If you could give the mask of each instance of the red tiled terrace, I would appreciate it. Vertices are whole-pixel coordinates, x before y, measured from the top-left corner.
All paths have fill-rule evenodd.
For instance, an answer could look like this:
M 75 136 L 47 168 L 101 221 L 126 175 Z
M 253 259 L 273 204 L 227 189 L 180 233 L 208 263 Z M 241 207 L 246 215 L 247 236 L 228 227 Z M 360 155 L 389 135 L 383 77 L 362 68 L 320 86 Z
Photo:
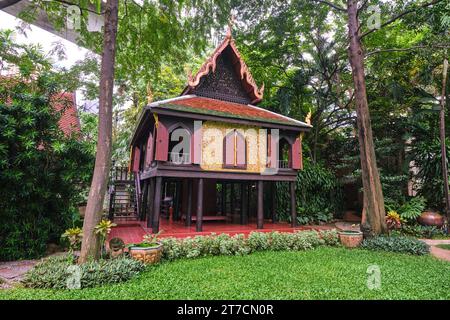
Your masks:
M 275 231 L 282 232 L 290 232 L 308 230 L 319 230 L 332 229 L 333 227 L 325 225 L 321 226 L 317 225 L 292 227 L 288 223 L 280 222 L 277 223 L 265 222 L 263 229 L 256 229 L 256 222 L 245 225 L 215 221 L 203 222 L 203 232 L 196 232 L 195 227 L 195 223 L 190 227 L 186 227 L 183 222 L 178 221 L 170 223 L 165 219 L 162 219 L 160 226 L 161 233 L 160 238 L 169 237 L 184 238 L 202 235 L 221 234 L 223 233 L 231 235 L 240 234 L 248 235 L 252 232 L 271 232 Z M 118 221 L 117 227 L 113 228 L 108 238 L 111 239 L 117 237 L 121 238 L 126 244 L 141 242 L 144 235 L 151 233 L 151 229 L 146 228 L 145 222 L 133 221 Z

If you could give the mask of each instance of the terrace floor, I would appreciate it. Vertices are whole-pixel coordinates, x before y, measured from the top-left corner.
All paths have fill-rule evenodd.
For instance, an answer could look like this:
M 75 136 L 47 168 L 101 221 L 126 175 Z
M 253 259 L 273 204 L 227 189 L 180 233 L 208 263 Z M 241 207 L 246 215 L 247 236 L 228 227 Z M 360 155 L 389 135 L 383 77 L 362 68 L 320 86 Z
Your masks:
M 161 237 L 171 237 L 182 238 L 203 235 L 218 234 L 225 233 L 230 235 L 241 234 L 247 235 L 253 231 L 264 232 L 271 232 L 275 231 L 284 232 L 291 232 L 305 230 L 321 230 L 334 228 L 334 225 L 321 225 L 301 226 L 294 228 L 287 223 L 282 222 L 274 223 L 268 221 L 264 223 L 264 229 L 256 229 L 256 222 L 245 225 L 223 222 L 225 221 L 203 221 L 203 232 L 196 232 L 195 221 L 190 227 L 186 227 L 183 222 L 178 221 L 169 223 L 165 218 L 160 222 Z M 151 232 L 151 229 L 146 228 L 145 222 L 133 221 L 115 221 L 117 227 L 113 228 L 109 236 L 110 239 L 117 237 L 121 238 L 126 244 L 141 242 L 144 235 Z

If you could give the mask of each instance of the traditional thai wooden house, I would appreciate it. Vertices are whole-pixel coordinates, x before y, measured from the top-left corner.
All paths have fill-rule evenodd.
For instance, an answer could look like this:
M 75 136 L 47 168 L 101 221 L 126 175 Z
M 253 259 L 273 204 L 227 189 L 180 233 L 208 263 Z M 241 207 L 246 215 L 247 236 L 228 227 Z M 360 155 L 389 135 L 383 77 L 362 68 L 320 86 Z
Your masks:
M 132 151 L 130 168 L 136 175 L 139 203 L 138 216 L 155 233 L 159 231 L 161 219 L 166 219 L 189 226 L 195 222 L 197 231 L 202 231 L 204 224 L 216 221 L 239 224 L 256 223 L 256 228 L 264 228 L 264 219 L 277 220 L 274 192 L 275 182 L 282 181 L 290 183 L 292 225 L 296 225 L 295 183 L 297 171 L 302 169 L 302 151 L 301 136 L 312 127 L 308 124 L 255 106 L 262 101 L 264 88 L 257 86 L 248 68 L 239 53 L 230 32 L 200 69 L 195 76 L 189 76 L 188 84 L 179 97 L 149 104 L 141 114 L 131 142 Z M 171 200 L 169 211 L 166 207 L 166 199 Z M 264 211 L 264 203 L 271 204 Z M 255 205 L 250 205 L 253 198 Z

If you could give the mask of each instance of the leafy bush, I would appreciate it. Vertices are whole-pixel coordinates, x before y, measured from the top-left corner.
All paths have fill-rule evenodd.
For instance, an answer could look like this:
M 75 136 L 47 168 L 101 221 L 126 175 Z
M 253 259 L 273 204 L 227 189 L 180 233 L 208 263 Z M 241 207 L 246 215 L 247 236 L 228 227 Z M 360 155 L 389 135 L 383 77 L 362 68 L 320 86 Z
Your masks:
M 0 260 L 11 260 L 35 258 L 45 254 L 48 242 L 59 243 L 61 234 L 69 227 L 74 227 L 74 221 L 79 214 L 77 208 L 80 192 L 89 184 L 93 165 L 93 157 L 83 140 L 78 139 L 78 135 L 65 136 L 57 124 L 62 114 L 51 107 L 58 98 L 63 112 L 68 105 L 64 97 L 56 98 L 55 85 L 43 74 L 37 80 L 29 79 L 24 81 L 17 79 L 1 80 L 0 89 L 0 212 Z
M 299 171 L 297 175 L 296 188 L 298 220 L 299 224 L 304 224 L 322 222 L 326 222 L 332 219 L 334 214 L 341 213 L 343 206 L 343 195 L 341 186 L 333 172 L 318 164 L 314 164 L 305 160 L 304 169 Z M 278 182 L 276 186 L 276 192 L 277 208 L 280 216 L 280 220 L 290 221 L 290 195 L 288 183 Z
M 427 134 L 421 137 L 415 134 L 416 139 L 413 139 L 412 148 L 409 155 L 410 159 L 414 160 L 416 166 L 419 170 L 415 178 L 418 183 L 414 186 L 418 193 L 426 199 L 429 207 L 441 211 L 445 208 L 444 195 L 442 168 L 441 162 L 442 158 L 441 147 L 440 140 L 434 136 L 428 134 L 428 130 L 424 130 Z M 447 149 L 447 158 L 450 158 L 450 142 L 447 137 L 446 143 Z
M 263 251 L 268 249 L 270 245 L 270 235 L 269 233 L 257 232 L 251 232 L 248 237 L 247 239 L 247 243 L 251 250 L 254 251 Z
M 164 238 L 159 241 L 163 244 L 162 259 L 168 261 L 172 261 L 181 258 L 193 258 L 205 256 L 226 255 L 245 255 L 252 252 L 270 250 L 278 251 L 283 250 L 305 250 L 314 248 L 321 245 L 326 245 L 335 246 L 339 244 L 338 234 L 336 230 L 320 231 L 305 231 L 290 233 L 271 232 L 273 233 L 252 232 L 247 238 L 241 234 L 230 236 L 225 234 L 206 236 L 197 236 L 193 238 L 178 239 L 174 238 Z
M 416 224 L 414 225 L 408 225 L 404 224 L 401 229 L 392 232 L 393 235 L 404 235 L 411 236 L 419 238 L 423 238 L 432 239 L 438 237 L 445 237 L 446 235 L 445 231 L 434 226 L 424 226 Z
M 325 245 L 332 246 L 338 246 L 340 243 L 339 239 L 338 232 L 336 229 L 333 229 L 329 230 L 324 230 L 320 232 L 321 237 L 324 241 Z
M 138 261 L 124 257 L 120 257 L 115 259 L 94 261 L 88 262 L 79 266 L 81 274 L 81 288 L 87 288 L 126 281 L 132 278 L 144 269 L 145 265 Z M 26 287 L 30 288 L 53 289 L 67 289 L 67 283 L 68 279 L 72 274 L 69 267 L 74 266 L 75 262 L 73 256 L 69 255 L 47 258 L 25 274 L 22 284 Z
M 399 229 L 401 226 L 401 218 L 399 214 L 395 211 L 392 210 L 388 212 L 386 216 L 386 223 L 389 230 L 395 229 Z
M 406 253 L 416 255 L 424 255 L 429 253 L 429 246 L 425 243 L 419 240 L 412 238 L 408 237 L 396 236 L 379 236 L 377 237 L 369 238 L 364 240 L 361 245 L 361 248 L 371 250 L 379 250 L 395 252 L 400 253 Z
M 426 201 L 424 197 L 413 197 L 408 201 L 401 206 L 398 211 L 400 214 L 401 218 L 409 222 L 414 221 L 419 217 L 424 210 L 426 205 Z

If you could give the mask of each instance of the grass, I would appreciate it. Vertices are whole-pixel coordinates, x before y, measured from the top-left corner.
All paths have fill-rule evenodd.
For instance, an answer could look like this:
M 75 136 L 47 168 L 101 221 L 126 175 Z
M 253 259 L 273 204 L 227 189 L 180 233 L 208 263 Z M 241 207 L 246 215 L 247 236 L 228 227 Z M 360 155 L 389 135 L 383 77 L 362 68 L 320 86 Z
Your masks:
M 450 244 L 437 244 L 436 247 L 447 250 L 450 250 Z
M 0 291 L 0 299 L 450 299 L 450 263 L 438 260 L 430 256 L 415 256 L 383 252 L 376 252 L 357 249 L 350 250 L 341 248 L 322 247 L 314 250 L 295 252 L 260 252 L 245 256 L 231 256 L 211 257 L 188 260 L 180 260 L 151 267 L 133 280 L 125 283 L 89 289 L 67 291 L 25 289 L 19 288 Z M 381 290 L 369 290 L 366 284 L 368 278 L 367 267 L 374 264 L 379 265 L 381 272 Z

